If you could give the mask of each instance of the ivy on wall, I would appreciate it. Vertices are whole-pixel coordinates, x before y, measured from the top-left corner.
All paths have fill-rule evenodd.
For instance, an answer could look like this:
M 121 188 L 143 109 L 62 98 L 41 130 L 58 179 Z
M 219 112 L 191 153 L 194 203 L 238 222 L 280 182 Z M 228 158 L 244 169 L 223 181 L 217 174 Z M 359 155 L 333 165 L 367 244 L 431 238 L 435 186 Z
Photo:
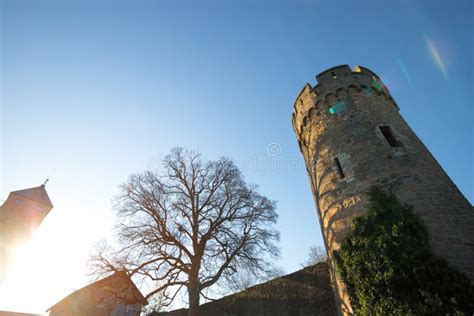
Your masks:
M 370 205 L 366 215 L 354 219 L 351 232 L 342 244 L 340 251 L 333 254 L 336 259 L 338 273 L 348 289 L 352 307 L 356 315 L 471 315 L 474 311 L 474 288 L 467 276 L 448 265 L 447 261 L 433 254 L 428 242 L 428 233 L 423 223 L 412 211 L 410 206 L 402 205 L 394 194 L 386 192 L 378 187 L 374 187 L 368 192 L 370 199 Z

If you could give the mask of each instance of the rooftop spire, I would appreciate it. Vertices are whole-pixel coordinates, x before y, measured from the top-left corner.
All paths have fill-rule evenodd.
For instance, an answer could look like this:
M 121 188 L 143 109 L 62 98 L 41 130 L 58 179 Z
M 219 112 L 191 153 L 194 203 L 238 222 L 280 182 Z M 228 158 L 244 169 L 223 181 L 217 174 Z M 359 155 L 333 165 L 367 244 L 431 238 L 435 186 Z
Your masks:
M 11 192 L 11 194 L 18 195 L 19 195 L 26 198 L 36 202 L 52 208 L 53 206 L 50 200 L 45 188 L 45 184 L 46 184 L 48 180 L 47 178 L 43 185 L 41 185 L 37 187 L 20 190 Z

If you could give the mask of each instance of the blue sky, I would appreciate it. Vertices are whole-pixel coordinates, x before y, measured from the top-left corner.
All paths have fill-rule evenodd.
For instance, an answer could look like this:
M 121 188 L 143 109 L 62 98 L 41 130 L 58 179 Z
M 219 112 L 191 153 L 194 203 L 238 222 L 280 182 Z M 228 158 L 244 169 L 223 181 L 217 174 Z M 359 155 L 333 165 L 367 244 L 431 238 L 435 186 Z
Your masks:
M 307 176 L 291 125 L 293 101 L 305 83 L 315 84 L 314 76 L 325 69 L 342 64 L 366 66 L 380 75 L 400 107 L 400 112 L 467 198 L 474 202 L 472 157 L 473 149 L 472 107 L 473 87 L 473 4 L 469 1 L 308 1 L 190 1 L 184 2 L 136 1 L 1 1 L 1 135 L 0 198 L 5 199 L 9 191 L 38 185 L 52 174 L 48 189 L 55 207 L 37 234 L 46 234 L 45 230 L 57 232 L 58 236 L 46 238 L 41 246 L 63 254 L 53 265 L 67 265 L 74 257 L 74 266 L 62 276 L 70 282 L 58 284 L 56 297 L 50 298 L 49 304 L 88 282 L 82 275 L 89 250 L 94 241 L 109 234 L 113 217 L 110 200 L 130 173 L 159 166 L 159 160 L 175 145 L 201 150 L 207 159 L 229 156 L 240 166 L 248 182 L 259 184 L 262 193 L 277 201 L 282 252 L 281 266 L 288 272 L 296 270 L 305 259 L 311 245 L 322 245 L 320 230 Z M 268 153 L 269 145 L 278 149 L 276 156 Z M 29 309 L 43 309 L 40 303 Z

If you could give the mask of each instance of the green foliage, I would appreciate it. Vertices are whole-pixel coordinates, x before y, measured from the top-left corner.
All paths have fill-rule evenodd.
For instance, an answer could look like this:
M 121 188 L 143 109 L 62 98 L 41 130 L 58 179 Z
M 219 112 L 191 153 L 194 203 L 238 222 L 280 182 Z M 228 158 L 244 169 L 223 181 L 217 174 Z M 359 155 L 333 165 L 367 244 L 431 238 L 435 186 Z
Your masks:
M 377 187 L 373 187 L 369 192 L 371 202 L 366 216 L 357 217 L 353 222 L 353 226 L 349 235 L 342 244 L 340 252 L 334 253 L 340 277 L 347 287 L 353 309 L 356 315 L 461 315 L 474 313 L 474 289 L 467 276 L 451 267 L 445 260 L 433 254 L 428 242 L 428 233 L 423 223 L 412 211 L 411 207 L 402 205 L 393 193 L 388 193 Z

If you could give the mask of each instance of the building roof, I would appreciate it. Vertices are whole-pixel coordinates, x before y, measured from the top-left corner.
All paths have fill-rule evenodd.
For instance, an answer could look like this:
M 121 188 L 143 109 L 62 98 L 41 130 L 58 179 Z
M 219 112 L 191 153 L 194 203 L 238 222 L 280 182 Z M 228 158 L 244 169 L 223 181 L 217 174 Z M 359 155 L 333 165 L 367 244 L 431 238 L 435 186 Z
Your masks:
M 52 203 L 46 191 L 44 183 L 43 185 L 36 187 L 20 190 L 11 192 L 11 194 L 15 194 L 37 202 L 46 206 L 53 207 Z
M 147 300 L 145 298 L 125 271 L 120 270 L 107 277 L 90 284 L 72 293 L 64 298 L 45 311 L 51 311 L 52 309 L 77 299 L 81 300 L 84 294 L 91 294 L 85 296 L 97 296 L 97 291 L 101 291 L 110 293 L 115 297 L 121 296 L 118 294 L 127 294 L 122 296 L 122 298 L 126 304 L 134 304 L 139 303 L 145 305 Z M 117 285 L 121 282 L 126 285 L 125 288 Z

